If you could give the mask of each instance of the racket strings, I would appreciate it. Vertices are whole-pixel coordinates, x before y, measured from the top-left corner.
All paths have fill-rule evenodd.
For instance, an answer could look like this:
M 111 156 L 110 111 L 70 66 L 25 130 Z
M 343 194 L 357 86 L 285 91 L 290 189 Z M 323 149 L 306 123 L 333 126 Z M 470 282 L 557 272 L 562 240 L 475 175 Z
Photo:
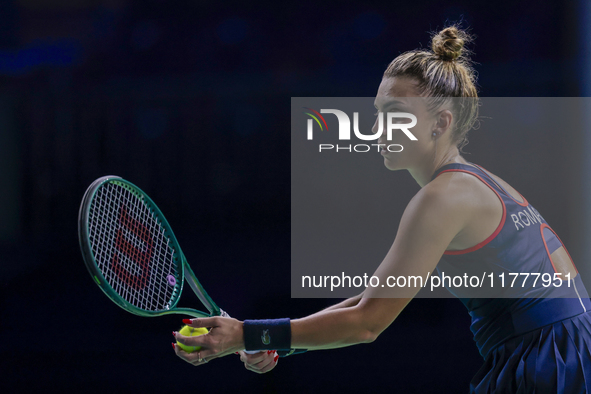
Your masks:
M 89 215 L 89 238 L 97 266 L 110 286 L 125 300 L 138 308 L 151 311 L 168 310 L 175 296 L 175 286 L 170 285 L 167 278 L 171 275 L 178 279 L 177 266 L 174 258 L 175 252 L 164 229 L 143 199 L 122 185 L 113 183 L 106 183 L 97 190 L 91 205 Z

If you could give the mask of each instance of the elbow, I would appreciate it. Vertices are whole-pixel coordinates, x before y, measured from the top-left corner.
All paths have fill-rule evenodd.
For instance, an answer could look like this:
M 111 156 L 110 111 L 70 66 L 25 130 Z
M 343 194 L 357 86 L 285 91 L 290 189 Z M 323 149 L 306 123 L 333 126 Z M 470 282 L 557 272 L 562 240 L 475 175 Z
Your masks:
M 364 329 L 360 334 L 358 339 L 358 343 L 371 343 L 375 341 L 379 335 L 379 333 L 373 331 L 368 329 Z
M 384 326 L 382 322 L 372 310 L 368 309 L 365 304 L 361 302 L 353 308 L 351 309 L 354 314 L 354 324 L 357 328 L 355 337 L 355 342 L 360 344 L 363 343 L 370 343 L 374 342 L 387 326 Z
M 374 342 L 387 326 L 383 326 L 380 321 L 373 316 L 367 313 L 366 309 L 359 306 L 355 309 L 357 309 L 358 314 L 356 323 L 358 328 L 358 343 L 370 343 Z

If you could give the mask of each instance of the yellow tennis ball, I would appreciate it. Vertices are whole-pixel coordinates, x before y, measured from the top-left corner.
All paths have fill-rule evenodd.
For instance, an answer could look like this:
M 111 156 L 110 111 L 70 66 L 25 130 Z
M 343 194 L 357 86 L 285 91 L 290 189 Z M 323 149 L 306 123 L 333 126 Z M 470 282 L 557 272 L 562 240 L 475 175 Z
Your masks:
M 201 327 L 196 328 L 186 325 L 178 332 L 184 336 L 197 336 L 202 335 L 208 333 L 207 328 Z M 188 353 L 190 353 L 201 350 L 201 346 L 190 346 L 182 344 L 177 341 L 176 344 L 183 350 Z

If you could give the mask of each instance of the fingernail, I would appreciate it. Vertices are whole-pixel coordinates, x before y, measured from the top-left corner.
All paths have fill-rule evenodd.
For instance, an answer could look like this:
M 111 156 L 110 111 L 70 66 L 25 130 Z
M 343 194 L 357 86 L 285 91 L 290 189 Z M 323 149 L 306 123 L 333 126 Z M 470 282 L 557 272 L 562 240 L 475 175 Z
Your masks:
M 175 348 L 175 344 L 173 343 L 172 342 L 172 346 L 175 351 L 176 349 Z
M 235 354 L 239 354 L 239 352 L 235 352 Z
M 176 332 L 174 331 L 173 330 L 172 334 L 175 338 L 176 336 Z
M 272 351 L 271 350 L 267 350 L 267 354 L 270 354 Z
M 279 357 L 277 354 L 274 358 L 274 362 L 278 362 L 277 361 Z
M 184 319 L 182 320 L 184 324 L 188 325 L 192 324 L 192 320 L 188 319 Z

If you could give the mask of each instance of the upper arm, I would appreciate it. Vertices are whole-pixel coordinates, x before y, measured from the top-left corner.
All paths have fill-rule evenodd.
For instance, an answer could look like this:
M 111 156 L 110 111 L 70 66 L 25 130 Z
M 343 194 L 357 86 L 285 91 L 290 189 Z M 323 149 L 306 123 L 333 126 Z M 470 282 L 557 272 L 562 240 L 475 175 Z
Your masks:
M 426 186 L 410 201 L 402 216 L 395 240 L 387 254 L 375 273 L 381 279 L 391 275 L 399 276 L 418 275 L 424 276 L 432 272 L 450 243 L 466 224 L 467 218 L 466 211 L 463 207 L 463 203 L 457 193 L 446 193 L 435 187 L 430 189 Z M 369 289 L 364 296 L 372 297 Z
M 393 321 L 406 305 L 416 294 L 420 288 L 381 287 L 387 283 L 389 276 L 410 278 L 420 276 L 424 282 L 434 269 L 453 238 L 463 229 L 466 224 L 470 214 L 463 199 L 465 195 L 461 193 L 460 188 L 451 188 L 449 183 L 441 183 L 425 186 L 409 203 L 402 216 L 396 237 L 390 249 L 373 276 L 378 276 L 380 285 L 376 287 L 368 287 L 358 305 L 368 323 L 374 326 L 370 329 L 379 334 Z

